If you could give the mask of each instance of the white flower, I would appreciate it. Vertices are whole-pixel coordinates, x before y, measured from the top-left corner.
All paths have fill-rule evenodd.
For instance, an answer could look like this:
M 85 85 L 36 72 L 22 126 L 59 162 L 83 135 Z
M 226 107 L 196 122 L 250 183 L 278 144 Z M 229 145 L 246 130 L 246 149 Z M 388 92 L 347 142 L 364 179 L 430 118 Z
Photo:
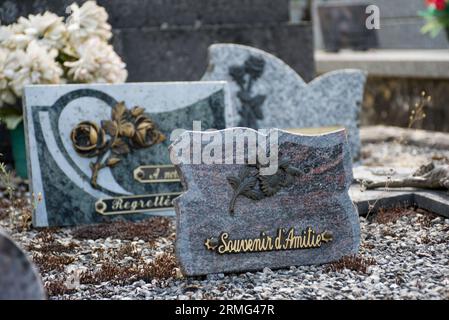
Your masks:
M 25 48 L 31 41 L 35 41 L 40 45 L 47 47 L 49 49 L 60 49 L 65 46 L 67 34 L 66 27 L 63 21 L 63 18 L 49 12 L 45 12 L 44 14 L 33 15 L 29 15 L 28 18 L 20 17 L 17 24 L 12 26 L 11 38 L 10 38 L 9 42 L 16 45 L 16 48 Z M 13 47 L 10 44 L 9 47 Z
M 34 84 L 56 84 L 61 83 L 61 78 L 63 71 L 60 65 L 55 60 L 57 54 L 57 50 L 48 50 L 45 46 L 39 45 L 37 41 L 31 41 L 26 50 L 17 50 L 12 53 L 18 67 L 17 71 L 13 73 L 10 84 L 13 91 L 17 96 L 21 97 L 23 93 L 23 89 L 25 85 Z
M 11 105 L 16 104 L 16 96 L 12 91 L 9 85 L 10 77 L 8 76 L 15 72 L 11 69 L 15 67 L 12 63 L 10 50 L 0 47 L 0 107 L 6 104 Z
M 98 38 L 91 38 L 85 42 L 76 49 L 79 59 L 75 61 L 68 61 L 64 63 L 65 67 L 69 68 L 68 75 L 73 82 L 98 83 L 118 83 L 125 82 L 127 77 L 126 65 L 115 52 L 112 46 Z
M 8 48 L 12 50 L 26 48 L 26 47 L 30 41 L 29 37 L 24 34 L 22 26 L 17 24 L 12 24 L 7 26 L 0 26 L 0 43 L 2 47 Z
M 92 37 L 97 37 L 107 42 L 112 37 L 111 26 L 107 21 L 108 19 L 108 15 L 105 9 L 97 5 L 95 1 L 87 1 L 80 7 L 75 3 L 68 7 L 71 14 L 67 19 L 67 28 L 70 40 L 73 46 L 78 46 L 83 42 Z

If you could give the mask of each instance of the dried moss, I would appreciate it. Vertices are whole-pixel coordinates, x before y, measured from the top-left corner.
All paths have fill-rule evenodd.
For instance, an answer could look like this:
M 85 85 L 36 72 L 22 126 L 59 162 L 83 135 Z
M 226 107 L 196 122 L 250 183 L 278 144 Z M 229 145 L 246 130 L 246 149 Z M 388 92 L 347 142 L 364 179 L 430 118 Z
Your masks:
M 419 208 L 409 207 L 397 207 L 393 208 L 385 209 L 383 208 L 379 209 L 371 222 L 382 224 L 394 223 L 402 217 L 404 216 L 420 214 L 423 216 L 418 219 L 418 221 L 421 225 L 429 227 L 431 222 L 437 215 L 433 213 Z
M 59 280 L 60 281 L 54 281 L 45 283 L 44 287 L 45 287 L 48 296 L 57 296 L 61 295 L 74 293 L 76 290 L 67 288 L 67 287 L 63 281 Z
M 398 207 L 394 208 L 390 208 L 388 209 L 380 208 L 375 216 L 373 220 L 373 222 L 380 224 L 383 224 L 394 223 L 402 217 L 408 215 L 414 214 L 415 213 L 412 209 L 401 207 Z
M 350 256 L 346 256 L 335 262 L 328 264 L 325 268 L 325 272 L 336 272 L 341 271 L 345 269 L 362 273 L 366 274 L 368 271 L 368 267 L 376 264 L 376 261 L 372 258 L 366 258 L 359 255 L 354 255 Z
M 86 272 L 81 275 L 80 280 L 80 284 L 99 284 L 103 282 L 112 281 L 119 283 L 128 283 L 136 277 L 132 268 L 122 267 L 109 262 L 103 264 L 99 270 L 95 272 Z
M 46 273 L 53 270 L 59 271 L 63 271 L 66 266 L 69 265 L 75 261 L 75 257 L 65 256 L 59 256 L 52 254 L 44 254 L 38 255 L 36 254 L 32 256 L 34 262 L 38 267 L 40 271 Z
M 78 228 L 73 231 L 73 237 L 80 239 L 91 239 L 95 240 L 97 239 L 112 238 L 124 240 L 131 240 L 138 239 L 151 242 L 160 237 L 165 237 L 169 236 L 171 232 L 170 227 L 170 220 L 166 218 L 157 217 L 155 218 L 151 218 L 143 221 L 137 222 L 119 221 L 105 224 L 85 226 Z
M 43 242 L 48 242 L 46 243 L 53 242 L 56 240 L 54 234 L 61 230 L 60 229 L 59 227 L 48 227 L 50 228 L 46 228 L 39 231 L 35 237 L 35 240 L 40 240 Z
M 159 279 L 163 279 L 173 277 L 177 274 L 175 269 L 179 266 L 175 257 L 175 256 L 171 254 L 163 253 L 155 258 L 155 260 L 146 267 L 141 274 L 142 280 Z
M 137 246 L 132 243 L 126 243 L 120 247 L 116 252 L 116 257 L 121 260 L 122 259 L 123 259 L 126 257 L 131 257 L 135 259 L 137 259 L 141 257 L 141 252 L 137 250 Z
M 50 243 L 45 243 L 39 246 L 35 245 L 30 245 L 28 248 L 29 251 L 35 251 L 39 252 L 43 254 L 56 253 L 56 254 L 61 253 L 73 253 L 76 248 L 78 248 L 78 245 L 72 242 L 67 245 L 64 245 L 56 241 L 54 241 Z
M 110 281 L 120 284 L 129 284 L 136 281 L 141 280 L 148 282 L 154 279 L 164 279 L 176 276 L 176 269 L 178 266 L 177 261 L 174 255 L 168 253 L 164 253 L 156 257 L 154 261 L 150 263 L 145 263 L 141 261 L 138 265 L 128 266 L 123 266 L 108 262 L 103 264 L 100 269 L 94 272 L 90 271 L 85 272 L 80 276 L 80 284 L 99 284 Z

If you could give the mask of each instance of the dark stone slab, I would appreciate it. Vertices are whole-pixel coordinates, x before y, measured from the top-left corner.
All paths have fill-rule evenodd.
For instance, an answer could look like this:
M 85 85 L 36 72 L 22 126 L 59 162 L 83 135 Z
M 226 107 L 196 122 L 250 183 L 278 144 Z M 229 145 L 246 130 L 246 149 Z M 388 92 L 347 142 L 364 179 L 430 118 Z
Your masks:
M 417 17 L 419 11 L 425 9 L 425 1 L 421 0 L 370 0 L 366 2 L 370 5 L 375 5 L 379 7 L 381 14 L 381 19 L 398 18 L 404 18 Z M 360 4 L 362 0 L 332 0 L 333 3 L 339 3 L 343 5 L 352 4 Z M 325 3 L 330 0 L 318 0 L 317 2 L 321 3 Z
M 193 121 L 201 121 L 202 128 L 225 128 L 230 114 L 226 82 L 192 83 L 179 83 L 151 83 L 108 85 L 84 85 L 32 86 L 25 89 L 25 118 L 31 188 L 35 195 L 42 193 L 42 202 L 37 204 L 33 217 L 33 225 L 40 227 L 97 223 L 119 219 L 137 220 L 150 215 L 174 215 L 171 200 L 183 190 L 179 181 L 168 174 L 156 179 L 147 178 L 145 182 L 136 176 L 141 166 L 165 167 L 171 163 L 167 149 L 175 129 L 192 129 Z M 138 114 L 133 114 L 133 105 L 143 108 Z M 119 101 L 125 102 L 125 108 L 119 109 Z M 121 123 L 121 129 L 117 130 L 117 123 Z
M 425 23 L 424 19 L 419 16 L 419 11 L 425 10 L 426 6 L 424 0 L 371 0 L 364 3 L 365 7 L 372 4 L 378 6 L 380 11 L 380 29 L 376 31 L 378 40 L 379 48 L 386 49 L 447 49 L 449 44 L 443 31 L 435 39 L 426 34 L 422 34 L 420 30 Z M 332 3 L 343 6 L 360 4 L 361 0 L 332 0 Z M 317 5 L 326 5 L 326 1 L 320 0 Z
M 274 129 L 269 132 L 268 137 L 251 129 L 233 128 L 214 132 L 186 132 L 169 147 L 186 191 L 175 200 L 177 223 L 176 252 L 183 271 L 187 275 L 199 275 L 203 274 L 287 267 L 294 265 L 327 263 L 358 252 L 360 237 L 359 223 L 357 213 L 348 195 L 348 189 L 352 179 L 351 158 L 348 144 L 343 130 L 320 136 L 301 136 Z M 259 135 L 259 146 L 268 144 L 266 139 L 277 139 L 279 151 L 270 145 L 270 156 L 280 156 L 276 165 L 274 159 L 269 163 L 278 169 L 273 176 L 262 176 L 260 167 L 237 163 L 236 154 L 243 154 L 246 162 L 255 148 L 249 146 L 246 142 L 243 149 L 233 142 L 245 136 L 249 139 Z M 180 153 L 187 146 L 204 150 L 200 164 L 190 164 L 190 155 Z M 252 244 L 237 253 L 230 249 L 228 240 L 245 240 L 254 239 Z M 298 239 L 314 231 L 316 247 L 307 247 L 306 241 Z M 206 164 L 204 160 L 205 154 L 211 154 L 215 155 L 218 150 L 224 151 L 213 164 Z M 225 153 L 227 161 L 235 164 L 222 164 Z M 288 235 L 297 237 L 296 244 Z M 260 241 L 265 241 L 265 248 Z
M 213 24 L 213 25 L 235 23 L 276 23 L 289 21 L 289 0 L 283 0 L 193 0 L 97 0 L 98 5 L 105 7 L 110 17 L 109 22 L 116 28 L 137 28 L 153 26 L 170 25 L 191 25 L 200 24 L 204 25 Z M 49 10 L 59 15 L 65 15 L 65 8 L 74 2 L 81 4 L 86 0 L 24 0 L 18 1 L 0 0 L 0 18 L 2 22 L 7 24 L 13 22 L 20 16 L 39 13 Z
M 318 13 L 320 21 L 322 35 L 325 49 L 329 51 L 337 51 L 341 49 L 348 48 L 356 50 L 365 50 L 378 47 L 377 34 L 375 29 L 371 30 L 366 28 L 366 21 L 369 15 L 365 11 L 368 4 L 353 4 L 325 3 L 318 6 Z
M 380 48 L 385 49 L 446 49 L 449 47 L 449 43 L 443 30 L 435 39 L 426 34 L 422 34 L 420 30 L 425 23 L 424 19 L 420 17 L 411 18 L 403 20 L 399 19 L 389 19 L 385 21 L 382 21 L 381 29 L 377 31 Z
M 395 1 L 387 0 L 370 0 L 369 3 L 376 5 L 379 7 L 381 14 L 381 20 L 389 19 L 418 17 L 419 11 L 426 9 L 425 1 L 419 0 L 393 0 Z
M 0 300 L 42 300 L 46 298 L 46 296 L 41 279 L 34 266 L 27 257 L 25 253 L 17 246 L 9 236 L 0 229 Z
M 311 25 L 307 24 L 293 25 L 283 24 L 275 25 L 229 25 L 217 27 L 207 26 L 198 29 L 191 27 L 174 28 L 163 30 L 152 28 L 141 30 L 134 29 L 116 30 L 113 43 L 115 48 L 127 64 L 129 74 L 128 81 L 161 81 L 180 80 L 184 81 L 200 79 L 207 67 L 207 48 L 214 43 L 233 43 L 247 45 L 258 48 L 273 54 L 285 62 L 297 72 L 304 80 L 309 81 L 313 78 L 315 72 L 313 50 L 313 38 Z

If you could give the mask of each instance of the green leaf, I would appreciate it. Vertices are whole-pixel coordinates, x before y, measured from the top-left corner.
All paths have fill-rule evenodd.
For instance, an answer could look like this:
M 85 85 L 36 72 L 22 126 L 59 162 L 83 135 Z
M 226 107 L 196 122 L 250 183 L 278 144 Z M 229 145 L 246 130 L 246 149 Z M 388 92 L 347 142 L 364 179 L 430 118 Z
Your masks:
M 2 107 L 4 108 L 0 108 L 0 122 L 3 122 L 9 130 L 13 130 L 20 124 L 23 119 L 23 117 L 21 113 L 18 109 L 10 107 Z

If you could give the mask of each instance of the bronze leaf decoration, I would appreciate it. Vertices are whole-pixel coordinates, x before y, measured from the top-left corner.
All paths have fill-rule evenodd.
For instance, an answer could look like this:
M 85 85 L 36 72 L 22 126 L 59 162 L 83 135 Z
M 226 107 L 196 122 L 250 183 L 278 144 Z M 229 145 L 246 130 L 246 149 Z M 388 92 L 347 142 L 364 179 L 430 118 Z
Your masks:
M 111 120 L 107 120 L 101 121 L 101 126 L 91 121 L 81 121 L 71 132 L 71 139 L 74 149 L 80 156 L 88 158 L 95 158 L 97 159 L 89 164 L 92 172 L 90 184 L 95 188 L 98 188 L 97 179 L 100 170 L 106 167 L 112 167 L 121 162 L 120 156 L 126 155 L 135 149 L 148 148 L 154 145 L 165 141 L 166 137 L 159 131 L 157 126 L 153 120 L 148 116 L 144 114 L 144 109 L 137 106 L 131 109 L 127 109 L 124 102 L 118 102 L 112 109 L 111 116 Z

